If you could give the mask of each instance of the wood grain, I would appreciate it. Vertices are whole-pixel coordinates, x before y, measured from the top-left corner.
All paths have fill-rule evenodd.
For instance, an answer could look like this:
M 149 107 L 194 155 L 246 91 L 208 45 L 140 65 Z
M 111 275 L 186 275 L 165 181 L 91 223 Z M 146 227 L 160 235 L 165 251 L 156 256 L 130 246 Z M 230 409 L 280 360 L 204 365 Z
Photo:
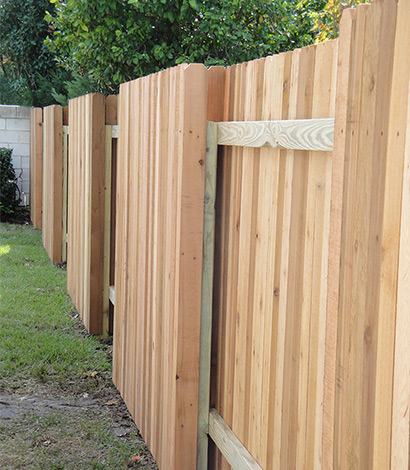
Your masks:
M 121 85 L 119 99 L 119 123 L 117 183 L 116 254 L 114 338 L 114 365 L 113 378 L 137 424 L 161 468 L 195 468 L 197 445 L 199 336 L 201 293 L 204 181 L 205 176 L 207 73 L 203 66 L 192 65 L 178 67 Z
M 99 94 L 91 94 L 69 101 L 69 133 L 70 139 L 68 165 L 68 229 L 67 272 L 67 289 L 88 331 L 92 334 L 101 334 L 103 330 L 103 290 L 104 268 L 104 241 L 105 199 L 105 98 Z
M 214 337 L 212 403 L 231 429 L 262 468 L 320 468 L 322 456 L 324 346 L 327 293 L 326 285 L 330 226 L 330 207 L 332 156 L 331 152 L 288 150 L 269 148 L 254 149 L 224 146 L 218 169 L 218 192 L 214 297 L 216 310 L 213 332 Z M 274 121 L 294 123 L 300 120 L 323 119 L 334 124 L 337 66 L 337 41 L 326 44 L 228 68 L 225 86 L 225 118 L 244 131 L 248 121 Z M 211 468 L 229 468 L 225 460 L 216 453 Z M 255 134 L 248 140 L 243 138 L 241 144 L 256 143 Z M 256 144 L 262 145 L 268 140 L 265 134 Z M 217 126 L 228 128 L 232 124 L 225 122 Z
M 338 317 L 336 386 L 334 425 L 334 452 L 332 468 L 394 469 L 404 467 L 393 465 L 392 452 L 400 447 L 392 427 L 392 415 L 394 407 L 394 376 L 398 378 L 402 374 L 395 369 L 394 351 L 397 334 L 396 318 L 402 318 L 398 303 L 401 218 L 403 213 L 403 175 L 408 95 L 403 96 L 403 89 L 408 89 L 409 65 L 407 44 L 409 10 L 407 2 L 377 1 L 370 6 L 358 8 L 353 22 L 349 79 L 347 90 L 347 117 L 345 126 L 336 127 L 336 132 L 345 131 L 345 138 L 338 141 L 344 146 L 344 187 L 341 202 L 342 210 L 340 271 L 337 313 Z M 408 454 L 408 440 L 404 448 L 395 455 Z
M 55 105 L 44 108 L 43 113 L 43 184 L 42 182 L 43 190 L 42 236 L 43 244 L 51 261 L 55 264 L 62 262 L 62 251 L 63 235 L 62 231 L 63 221 L 63 196 L 62 192 L 63 182 L 63 118 L 61 106 Z
M 334 119 L 330 118 L 324 119 L 310 119 L 267 121 L 251 122 L 253 121 L 239 122 L 224 122 L 218 123 L 218 145 L 231 145 L 251 147 L 266 147 L 299 150 L 312 150 L 331 151 L 333 148 L 334 126 Z
M 234 470 L 242 470 L 246 469 L 251 470 L 261 470 L 262 468 L 251 455 L 228 426 L 215 409 L 211 409 L 209 415 L 209 432 L 210 436 L 216 443 L 226 459 Z
M 38 228 L 42 228 L 42 195 L 43 173 L 43 110 L 40 108 L 32 108 L 30 111 L 30 198 L 30 219 L 34 227 Z

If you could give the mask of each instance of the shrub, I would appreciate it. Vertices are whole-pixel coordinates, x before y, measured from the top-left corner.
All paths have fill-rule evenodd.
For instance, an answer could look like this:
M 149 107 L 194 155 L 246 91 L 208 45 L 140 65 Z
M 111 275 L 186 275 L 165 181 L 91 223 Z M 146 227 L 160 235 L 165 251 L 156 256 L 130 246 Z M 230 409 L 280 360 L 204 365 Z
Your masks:
M 13 215 L 18 206 L 21 201 L 20 197 L 18 195 L 18 187 L 17 187 L 15 171 L 11 160 L 12 154 L 12 149 L 0 148 L 0 218 L 7 218 Z

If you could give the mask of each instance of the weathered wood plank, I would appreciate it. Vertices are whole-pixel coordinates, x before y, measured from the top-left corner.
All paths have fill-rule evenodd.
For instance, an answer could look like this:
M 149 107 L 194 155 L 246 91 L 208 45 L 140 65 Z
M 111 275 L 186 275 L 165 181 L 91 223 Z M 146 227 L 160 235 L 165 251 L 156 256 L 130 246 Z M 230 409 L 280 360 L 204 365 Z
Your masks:
M 107 338 L 109 327 L 109 304 L 110 262 L 111 256 L 110 252 L 111 244 L 111 199 L 112 195 L 111 190 L 111 183 L 112 177 L 111 173 L 112 165 L 112 137 L 111 132 L 112 126 L 106 125 L 105 128 L 105 171 L 104 194 L 104 262 L 103 285 L 103 321 L 102 336 Z
M 205 164 L 204 220 L 203 241 L 202 291 L 201 308 L 200 342 L 198 400 L 198 437 L 197 470 L 206 470 L 208 459 L 208 420 L 209 414 L 210 392 L 211 354 L 212 310 L 214 263 L 215 217 L 216 182 L 217 160 L 217 124 L 208 122 L 207 127 L 207 144 Z
M 321 119 L 305 119 L 265 121 L 225 122 L 218 123 L 218 145 L 229 145 L 253 147 L 263 147 L 278 148 L 298 150 L 307 150 L 330 151 L 333 149 L 334 128 L 334 118 L 325 118 Z
M 251 455 L 219 414 L 215 409 L 211 409 L 209 413 L 209 435 L 216 444 L 218 448 L 234 470 L 262 470 L 262 468 Z

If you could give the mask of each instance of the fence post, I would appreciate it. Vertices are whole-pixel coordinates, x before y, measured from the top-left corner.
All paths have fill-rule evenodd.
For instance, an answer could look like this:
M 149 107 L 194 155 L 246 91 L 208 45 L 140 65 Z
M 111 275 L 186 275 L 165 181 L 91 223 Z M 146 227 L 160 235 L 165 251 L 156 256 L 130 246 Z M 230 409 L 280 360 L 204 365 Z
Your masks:
M 217 164 L 217 123 L 207 122 L 205 173 L 204 210 L 203 249 L 202 284 L 200 339 L 199 374 L 198 425 L 197 470 L 206 470 L 208 461 L 208 437 L 210 390 L 212 327 L 212 304 L 214 261 L 215 219 L 216 180 Z
M 63 189 L 63 118 L 62 107 L 58 105 L 53 105 L 44 108 L 43 141 L 43 203 L 42 226 L 42 237 L 44 246 L 51 260 L 54 264 L 62 262 L 62 245 Z
M 80 314 L 86 328 L 92 334 L 101 334 L 103 330 L 103 288 L 104 260 L 105 170 L 105 97 L 100 94 L 91 94 L 69 101 L 69 131 L 70 135 L 69 158 L 68 232 L 67 281 L 68 292 Z
M 111 95 L 106 98 L 105 137 L 105 187 L 104 185 L 105 197 L 104 230 L 104 268 L 103 291 L 103 328 L 102 333 L 103 337 L 107 337 L 110 329 L 110 302 L 109 297 L 110 281 L 114 260 L 112 254 L 114 248 L 113 241 L 114 231 L 112 226 L 114 213 L 112 214 L 113 209 L 112 198 L 117 197 L 112 188 L 116 186 L 113 183 L 113 161 L 115 164 L 115 155 L 116 145 L 113 141 L 112 125 L 117 125 L 117 95 Z
M 42 108 L 32 108 L 30 116 L 30 213 L 31 211 L 30 218 L 35 228 L 42 228 L 42 189 L 43 167 L 43 112 Z
M 65 106 L 63 110 L 63 212 L 62 221 L 63 225 L 62 230 L 62 261 L 67 261 L 67 222 L 68 190 L 68 145 L 69 139 L 68 116 L 68 106 Z

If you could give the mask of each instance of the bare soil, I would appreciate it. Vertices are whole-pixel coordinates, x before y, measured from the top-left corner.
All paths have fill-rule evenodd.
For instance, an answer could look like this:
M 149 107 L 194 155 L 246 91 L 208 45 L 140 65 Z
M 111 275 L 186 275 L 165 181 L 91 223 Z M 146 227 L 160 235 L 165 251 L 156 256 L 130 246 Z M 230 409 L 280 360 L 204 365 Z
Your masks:
M 0 467 L 6 469 L 101 469 L 117 469 L 130 468 L 153 469 L 158 468 L 143 440 L 119 394 L 114 387 L 102 396 L 91 396 L 85 393 L 81 396 L 72 397 L 54 393 L 48 384 L 28 394 L 0 391 Z M 124 457 L 129 449 L 133 449 L 132 456 Z M 118 441 L 114 453 L 110 444 Z

